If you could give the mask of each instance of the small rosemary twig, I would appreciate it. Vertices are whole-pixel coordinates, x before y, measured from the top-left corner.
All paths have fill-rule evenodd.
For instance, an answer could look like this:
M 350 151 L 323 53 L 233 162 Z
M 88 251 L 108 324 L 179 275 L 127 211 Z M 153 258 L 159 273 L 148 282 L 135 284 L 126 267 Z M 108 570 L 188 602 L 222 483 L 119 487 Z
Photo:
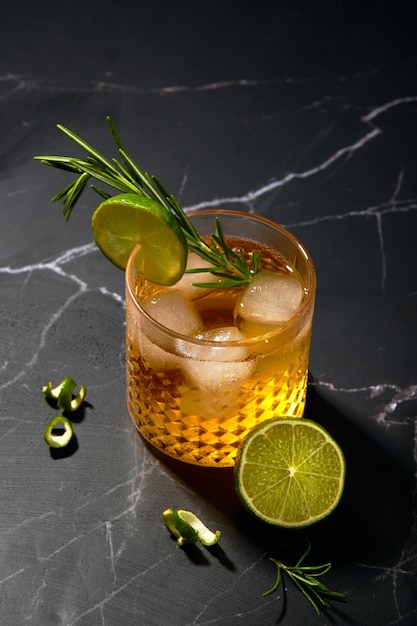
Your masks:
M 307 549 L 296 564 L 295 566 L 290 566 L 273 558 L 269 558 L 277 566 L 277 577 L 275 583 L 272 588 L 265 592 L 262 596 L 267 596 L 275 592 L 278 588 L 283 578 L 283 574 L 287 575 L 289 578 L 310 602 L 318 615 L 320 615 L 320 608 L 329 608 L 330 606 L 328 599 L 339 600 L 343 600 L 346 596 L 342 593 L 330 590 L 326 585 L 317 579 L 319 577 L 327 573 L 331 567 L 331 562 L 316 566 L 307 566 L 303 564 L 311 549 L 310 543 Z

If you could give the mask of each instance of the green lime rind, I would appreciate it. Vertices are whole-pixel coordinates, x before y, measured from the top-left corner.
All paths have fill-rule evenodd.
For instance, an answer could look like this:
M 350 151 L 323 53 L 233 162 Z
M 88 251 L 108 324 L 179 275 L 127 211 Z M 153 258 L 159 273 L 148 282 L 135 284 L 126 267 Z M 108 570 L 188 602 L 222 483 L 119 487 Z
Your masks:
M 273 418 L 256 427 L 243 442 L 237 456 L 234 473 L 235 489 L 244 506 L 257 517 L 270 524 L 290 528 L 299 528 L 310 525 L 325 518 L 336 508 L 342 496 L 344 486 L 346 469 L 344 456 L 340 447 L 329 433 L 320 425 L 310 420 L 301 419 Z
M 69 444 L 73 436 L 73 428 L 71 422 L 66 418 L 62 416 L 55 416 L 48 424 L 44 432 L 44 438 L 45 442 L 49 447 L 56 448 L 63 448 Z
M 186 238 L 175 216 L 160 203 L 147 197 L 132 193 L 127 193 L 110 197 L 101 203 L 94 212 L 91 223 L 94 239 L 101 252 L 118 268 L 125 270 L 129 258 L 133 250 L 138 246 L 135 262 L 135 267 L 146 279 L 155 283 L 168 286 L 176 283 L 185 272 L 188 250 Z
M 167 528 L 170 532 L 177 540 L 177 545 L 182 546 L 185 542 L 185 538 L 183 538 L 181 534 L 176 527 L 174 521 L 174 512 L 172 508 L 167 508 L 162 514 L 165 524 Z
M 199 541 L 203 546 L 211 546 L 215 544 L 220 540 L 221 534 L 219 530 L 213 532 L 192 512 L 180 509 L 174 512 L 171 507 L 163 512 L 163 519 L 168 529 L 177 540 L 177 545 L 182 546 L 195 543 Z
M 46 398 L 56 401 L 57 406 L 63 410 L 72 412 L 77 410 L 81 405 L 86 395 L 87 391 L 85 386 L 81 384 L 78 394 L 73 398 L 73 392 L 77 385 L 77 383 L 70 376 L 66 376 L 60 384 L 53 388 L 51 381 L 42 388 L 42 392 Z

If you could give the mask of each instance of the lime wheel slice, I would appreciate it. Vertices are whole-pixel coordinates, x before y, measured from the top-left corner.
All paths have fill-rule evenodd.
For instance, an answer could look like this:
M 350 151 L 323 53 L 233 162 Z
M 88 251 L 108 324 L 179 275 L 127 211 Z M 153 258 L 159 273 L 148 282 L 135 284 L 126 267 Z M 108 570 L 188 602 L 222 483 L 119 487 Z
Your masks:
M 100 204 L 93 214 L 91 223 L 94 239 L 101 252 L 117 267 L 124 270 L 130 255 L 135 247 L 138 246 L 135 263 L 136 268 L 146 279 L 161 285 L 173 285 L 182 277 L 185 270 L 188 251 L 186 239 L 174 215 L 160 203 L 145 196 L 131 193 L 112 196 Z

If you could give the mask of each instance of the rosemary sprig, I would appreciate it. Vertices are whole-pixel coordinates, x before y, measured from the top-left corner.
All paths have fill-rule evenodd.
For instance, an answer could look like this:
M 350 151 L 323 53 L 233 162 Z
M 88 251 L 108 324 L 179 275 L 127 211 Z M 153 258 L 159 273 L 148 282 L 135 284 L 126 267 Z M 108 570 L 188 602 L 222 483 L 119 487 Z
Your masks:
M 108 115 L 106 119 L 120 158 L 108 159 L 83 139 L 67 128 L 59 124 L 58 128 L 87 153 L 86 159 L 67 156 L 35 156 L 34 158 L 47 165 L 75 174 L 75 180 L 59 192 L 52 198 L 52 202 L 63 201 L 63 216 L 67 221 L 85 189 L 88 182 L 92 179 L 122 193 L 132 193 L 146 196 L 157 201 L 176 218 L 186 238 L 189 249 L 211 264 L 209 268 L 199 268 L 188 271 L 197 273 L 201 271 L 209 271 L 216 277 L 217 281 L 195 284 L 204 287 L 225 287 L 246 286 L 261 268 L 261 251 L 253 252 L 249 261 L 245 259 L 242 251 L 233 250 L 227 245 L 218 219 L 215 220 L 215 233 L 206 241 L 202 239 L 175 197 L 167 191 L 158 178 L 145 172 L 136 164 L 127 151 L 112 119 Z M 107 199 L 111 195 L 101 187 L 91 182 L 90 187 L 103 198 Z
M 262 596 L 267 596 L 275 592 L 278 588 L 283 578 L 284 572 L 289 578 L 310 602 L 318 615 L 320 615 L 320 608 L 329 608 L 330 606 L 328 599 L 339 600 L 343 600 L 346 596 L 342 593 L 330 590 L 326 585 L 317 579 L 319 577 L 327 573 L 331 567 L 331 562 L 316 566 L 308 566 L 303 564 L 311 549 L 311 543 L 307 549 L 296 564 L 295 566 L 290 566 L 273 558 L 269 558 L 277 566 L 277 576 L 276 581 L 272 588 L 265 592 Z

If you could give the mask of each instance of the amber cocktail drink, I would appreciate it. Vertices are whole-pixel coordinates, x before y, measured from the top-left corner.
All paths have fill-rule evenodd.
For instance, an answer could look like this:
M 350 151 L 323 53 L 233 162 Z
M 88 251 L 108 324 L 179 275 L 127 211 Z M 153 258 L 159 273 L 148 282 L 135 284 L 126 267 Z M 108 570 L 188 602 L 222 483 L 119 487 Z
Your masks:
M 188 215 L 202 237 L 211 235 L 214 229 L 214 220 L 217 215 L 229 247 L 243 250 L 248 259 L 254 250 L 262 251 L 262 270 L 246 288 L 205 288 L 192 286 L 193 282 L 207 282 L 208 274 L 186 273 L 176 285 L 164 287 L 146 281 L 135 268 L 133 251 L 126 270 L 127 393 L 129 411 L 141 435 L 157 449 L 174 458 L 193 464 L 220 467 L 233 466 L 239 444 L 248 432 L 259 423 L 275 416 L 302 417 L 305 405 L 311 332 L 316 282 L 313 264 L 306 250 L 294 236 L 273 222 L 251 214 L 234 211 L 207 210 Z M 205 267 L 203 261 L 190 252 L 189 266 Z

